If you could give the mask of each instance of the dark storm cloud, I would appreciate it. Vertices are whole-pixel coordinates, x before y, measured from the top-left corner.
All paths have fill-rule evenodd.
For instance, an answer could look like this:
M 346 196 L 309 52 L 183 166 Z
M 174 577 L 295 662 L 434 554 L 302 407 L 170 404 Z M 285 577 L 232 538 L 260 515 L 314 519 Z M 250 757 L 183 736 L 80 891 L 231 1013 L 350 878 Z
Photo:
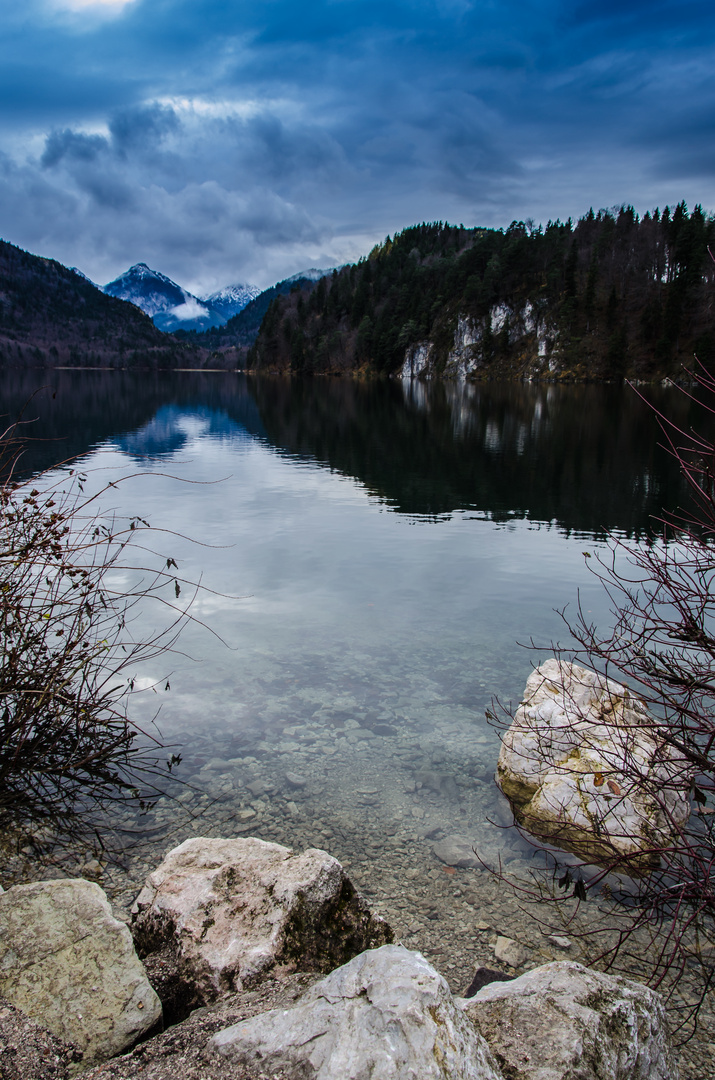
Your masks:
M 0 101 L 4 101 L 5 168 L 0 169 L 0 231 L 27 247 L 41 238 L 45 251 L 106 279 L 140 258 L 189 284 L 217 284 L 240 276 L 265 282 L 311 263 L 352 258 L 386 233 L 416 220 L 442 218 L 482 224 L 508 224 L 513 218 L 566 216 L 624 200 L 642 208 L 683 198 L 715 208 L 711 144 L 715 91 L 712 69 L 715 13 L 706 3 L 516 0 L 501 4 L 463 0 L 318 0 L 306 6 L 279 0 L 251 3 L 208 0 L 137 0 L 113 11 L 106 5 L 67 10 L 76 0 L 28 0 L 29 7 L 8 13 L 0 45 Z
M 177 132 L 180 126 L 176 113 L 169 107 L 155 103 L 118 113 L 110 118 L 109 131 L 118 150 L 129 151 L 136 147 L 154 146 L 163 141 L 166 136 Z
M 57 165 L 64 159 L 83 164 L 96 161 L 97 157 L 108 149 L 108 140 L 100 135 L 88 135 L 67 129 L 53 132 L 47 137 L 40 164 L 45 167 L 53 167 Z

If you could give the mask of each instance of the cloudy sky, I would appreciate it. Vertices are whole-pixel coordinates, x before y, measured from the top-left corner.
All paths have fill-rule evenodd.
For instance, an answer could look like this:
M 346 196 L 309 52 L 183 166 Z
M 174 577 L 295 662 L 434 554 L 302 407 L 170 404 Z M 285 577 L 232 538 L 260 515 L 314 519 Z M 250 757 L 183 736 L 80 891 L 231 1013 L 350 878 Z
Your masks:
M 384 236 L 416 221 L 444 219 L 467 225 L 507 226 L 513 219 L 549 220 L 627 201 L 640 210 L 681 200 L 715 211 L 715 5 L 707 0 L 333 0 L 25 0 L 1 5 L 0 24 L 0 237 L 78 268 L 102 284 L 140 260 L 199 293 L 238 280 L 264 286 L 308 266 L 327 266 L 358 257 Z

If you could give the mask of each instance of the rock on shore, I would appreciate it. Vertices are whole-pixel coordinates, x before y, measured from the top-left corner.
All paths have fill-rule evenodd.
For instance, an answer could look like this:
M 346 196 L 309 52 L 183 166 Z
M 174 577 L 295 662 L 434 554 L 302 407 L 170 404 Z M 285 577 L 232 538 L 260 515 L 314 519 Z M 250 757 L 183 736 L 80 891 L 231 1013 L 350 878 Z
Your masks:
M 508 1080 L 673 1080 L 674 1072 L 666 1035 L 665 1013 L 661 997 L 640 983 L 590 970 L 575 962 L 557 961 L 535 969 L 510 982 L 493 982 L 462 1003 L 465 1012 L 486 1040 Z
M 600 864 L 625 855 L 627 873 L 645 873 L 658 863 L 655 850 L 689 819 L 692 771 L 687 761 L 664 741 L 658 722 L 650 716 L 644 704 L 622 685 L 575 664 L 550 659 L 529 675 L 523 699 L 503 740 L 496 773 L 497 784 L 510 801 L 516 820 L 531 834 Z
M 0 895 L 0 992 L 12 1005 L 50 1030 L 56 1037 L 74 1045 L 80 1053 L 84 1067 L 122 1053 L 162 1022 L 161 1004 L 134 949 L 129 929 L 114 917 L 104 892 L 95 884 L 84 880 L 61 879 L 15 886 Z
M 446 1080 L 449 1076 L 465 1080 L 504 1080 L 484 1039 L 459 1011 L 445 981 L 420 954 L 392 944 L 363 953 L 316 984 L 291 1009 L 270 1011 L 220 1032 L 209 1041 L 208 1050 L 240 1064 L 256 1066 L 272 1075 L 277 1069 L 289 1080 L 332 1080 L 362 1077 L 378 1080 Z
M 252 838 L 224 839 L 192 838 L 170 852 L 147 881 L 134 906 L 132 930 L 140 953 L 146 956 L 170 946 L 175 952 L 180 977 L 193 991 L 198 1002 L 208 1003 L 220 994 L 252 986 L 275 965 L 306 971 L 329 971 L 366 949 L 392 940 L 392 932 L 384 920 L 372 914 L 363 898 L 357 893 L 339 862 L 324 851 L 312 848 L 297 856 L 290 848 Z
M 161 971 L 165 963 L 189 989 L 185 1018 L 160 1034 L 151 1034 L 162 1013 L 125 926 L 113 919 L 102 890 L 86 881 L 58 881 L 15 887 L 0 897 L 0 985 L 13 1004 L 0 1005 L 0 1080 L 66 1080 L 90 1065 L 87 1080 L 338 1080 L 622 1080 L 677 1080 L 669 1055 L 664 1009 L 659 996 L 637 983 L 600 974 L 571 962 L 553 962 L 507 982 L 483 982 L 506 975 L 481 969 L 480 990 L 469 1000 L 454 999 L 444 978 L 418 953 L 384 942 L 390 929 L 370 912 L 335 859 L 314 848 L 298 856 L 289 849 L 255 839 L 225 840 L 195 838 L 172 851 L 149 879 L 136 904 L 134 929 L 141 944 L 162 948 L 146 957 L 154 984 L 164 996 L 174 990 Z M 208 1003 L 186 1013 L 200 997 Z M 504 951 L 517 943 L 503 938 Z

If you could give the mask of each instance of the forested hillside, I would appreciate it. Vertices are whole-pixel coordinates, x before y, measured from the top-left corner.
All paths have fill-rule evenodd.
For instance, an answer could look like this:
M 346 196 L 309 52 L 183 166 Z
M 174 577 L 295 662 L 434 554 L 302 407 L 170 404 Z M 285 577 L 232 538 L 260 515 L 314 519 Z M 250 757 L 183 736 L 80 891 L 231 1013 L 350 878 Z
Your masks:
M 248 349 L 256 340 L 263 320 L 272 303 L 277 297 L 289 294 L 293 289 L 310 288 L 314 282 L 314 278 L 297 276 L 280 282 L 257 295 L 239 312 L 228 320 L 225 325 L 213 327 L 203 332 L 178 330 L 173 333 L 181 340 L 198 344 L 214 352 L 214 359 L 223 366 L 227 366 L 231 361 L 238 366 L 242 366 Z
M 147 367 L 199 366 L 205 360 L 202 351 L 178 342 L 155 327 L 150 318 L 132 304 L 106 295 L 89 281 L 56 261 L 32 255 L 13 245 L 0 240 L 0 362 L 25 366 L 45 365 Z
M 507 230 L 467 229 L 442 223 L 417 225 L 389 238 L 358 263 L 272 301 L 247 362 L 256 369 L 335 373 L 349 371 L 479 377 L 619 378 L 625 375 L 645 379 L 677 375 L 697 357 L 708 367 L 715 366 L 715 266 L 707 250 L 715 241 L 715 221 L 698 207 L 690 213 L 683 202 L 673 210 L 655 211 L 640 218 L 631 207 L 588 213 L 576 223 L 549 222 L 545 229 L 516 221 Z

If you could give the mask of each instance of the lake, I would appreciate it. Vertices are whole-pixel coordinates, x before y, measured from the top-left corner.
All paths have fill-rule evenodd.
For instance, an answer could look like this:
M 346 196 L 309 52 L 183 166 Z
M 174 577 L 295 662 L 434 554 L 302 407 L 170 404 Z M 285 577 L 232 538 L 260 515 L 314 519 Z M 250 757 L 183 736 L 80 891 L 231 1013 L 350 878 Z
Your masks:
M 662 448 L 654 415 L 632 389 L 597 386 L 435 384 L 322 379 L 301 382 L 228 373 L 53 372 L 3 373 L 2 412 L 35 420 L 21 466 L 27 475 L 71 458 L 97 483 L 129 477 L 105 498 L 105 509 L 148 519 L 157 552 L 177 559 L 181 576 L 204 585 L 191 610 L 222 639 L 195 625 L 186 628 L 178 652 L 136 674 L 145 686 L 170 682 L 170 690 L 136 699 L 136 720 L 148 724 L 159 705 L 158 728 L 181 758 L 182 786 L 142 818 L 124 818 L 126 853 L 123 866 L 102 868 L 101 881 L 117 905 L 127 907 L 141 880 L 165 850 L 190 835 L 254 835 L 299 847 L 320 846 L 334 854 L 406 942 L 423 949 L 459 988 L 496 932 L 517 935 L 536 960 L 555 955 L 504 887 L 482 868 L 451 870 L 435 855 L 435 844 L 454 836 L 476 848 L 484 863 L 525 874 L 533 864 L 534 850 L 511 829 L 508 808 L 492 782 L 500 740 L 484 718 L 493 696 L 517 704 L 530 670 L 554 639 L 569 640 L 558 611 L 578 601 L 599 625 L 609 625 L 608 604 L 585 555 L 603 551 L 609 534 L 645 542 L 659 513 L 677 508 L 684 496 L 676 464 Z M 675 389 L 656 389 L 648 395 L 684 427 L 692 422 L 694 406 Z

